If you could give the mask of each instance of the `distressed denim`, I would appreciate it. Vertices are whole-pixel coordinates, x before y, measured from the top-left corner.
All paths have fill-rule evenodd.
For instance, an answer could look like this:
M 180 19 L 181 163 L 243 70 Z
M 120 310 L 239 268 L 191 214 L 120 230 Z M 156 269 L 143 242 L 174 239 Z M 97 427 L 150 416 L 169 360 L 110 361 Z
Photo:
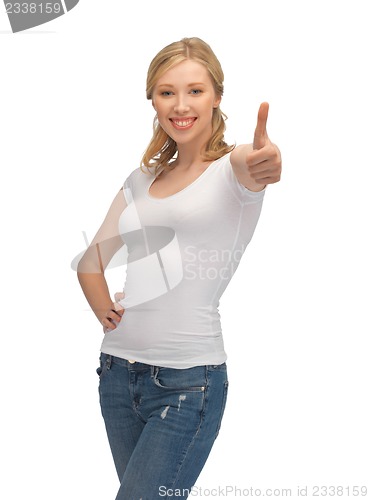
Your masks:
M 120 485 L 116 500 L 152 500 L 172 498 L 187 498 L 205 463 L 219 431 L 227 398 L 228 384 L 226 363 L 219 365 L 207 365 L 186 369 L 177 369 L 154 366 L 138 362 L 132 362 L 101 352 L 100 365 L 96 370 L 99 376 L 99 394 L 101 410 Z

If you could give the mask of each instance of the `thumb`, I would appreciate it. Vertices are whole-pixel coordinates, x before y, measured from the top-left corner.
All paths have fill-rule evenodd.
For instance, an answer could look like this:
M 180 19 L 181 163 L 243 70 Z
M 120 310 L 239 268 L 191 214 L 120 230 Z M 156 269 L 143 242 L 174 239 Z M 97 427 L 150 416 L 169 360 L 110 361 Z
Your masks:
M 268 137 L 266 129 L 267 118 L 268 118 L 269 105 L 267 102 L 263 102 L 260 106 L 258 113 L 257 125 L 254 134 L 253 149 L 256 150 L 260 149 L 265 146 Z

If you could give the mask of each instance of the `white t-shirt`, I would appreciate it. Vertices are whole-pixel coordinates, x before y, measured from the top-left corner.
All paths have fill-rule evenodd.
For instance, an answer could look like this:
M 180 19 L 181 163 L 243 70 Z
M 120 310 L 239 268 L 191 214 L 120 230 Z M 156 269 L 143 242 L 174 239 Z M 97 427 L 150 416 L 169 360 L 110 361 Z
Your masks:
M 229 153 L 212 163 L 207 168 L 197 179 L 184 189 L 166 198 L 155 198 L 148 191 L 155 178 L 151 173 L 144 173 L 139 167 L 129 175 L 124 184 L 124 194 L 127 205 L 120 216 L 119 231 L 127 247 L 128 256 L 123 298 L 119 303 L 126 309 L 116 329 L 106 331 L 101 348 L 102 352 L 124 358 L 158 366 L 183 369 L 201 365 L 223 363 L 227 357 L 224 349 L 219 310 L 219 300 L 231 279 L 247 246 L 251 239 L 258 221 L 265 191 L 253 192 L 241 185 L 233 172 Z

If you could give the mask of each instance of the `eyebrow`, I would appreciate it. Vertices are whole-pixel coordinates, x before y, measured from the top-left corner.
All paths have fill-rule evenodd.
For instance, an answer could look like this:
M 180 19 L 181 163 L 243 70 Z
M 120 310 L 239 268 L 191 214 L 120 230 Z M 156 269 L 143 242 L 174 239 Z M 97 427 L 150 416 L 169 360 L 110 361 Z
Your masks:
M 193 83 L 188 84 L 188 87 L 199 86 L 204 86 L 207 84 L 203 82 L 195 82 Z M 163 87 L 167 87 L 174 88 L 174 85 L 168 84 L 162 84 L 158 86 L 158 88 Z

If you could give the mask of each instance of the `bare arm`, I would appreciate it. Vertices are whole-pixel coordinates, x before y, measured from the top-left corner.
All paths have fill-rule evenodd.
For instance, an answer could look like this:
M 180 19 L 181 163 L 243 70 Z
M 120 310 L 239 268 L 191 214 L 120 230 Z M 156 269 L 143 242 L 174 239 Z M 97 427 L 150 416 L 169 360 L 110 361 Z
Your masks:
M 122 314 L 123 310 L 115 312 L 114 303 L 111 298 L 105 277 L 104 272 L 107 266 L 114 255 L 124 244 L 124 242 L 119 234 L 119 229 L 118 224 L 120 215 L 127 205 L 122 188 L 114 199 L 102 224 L 91 243 L 82 257 L 78 264 L 77 271 L 78 279 L 84 294 L 91 308 L 100 322 L 107 328 L 115 329 L 115 325 L 112 320 L 119 321 Z

